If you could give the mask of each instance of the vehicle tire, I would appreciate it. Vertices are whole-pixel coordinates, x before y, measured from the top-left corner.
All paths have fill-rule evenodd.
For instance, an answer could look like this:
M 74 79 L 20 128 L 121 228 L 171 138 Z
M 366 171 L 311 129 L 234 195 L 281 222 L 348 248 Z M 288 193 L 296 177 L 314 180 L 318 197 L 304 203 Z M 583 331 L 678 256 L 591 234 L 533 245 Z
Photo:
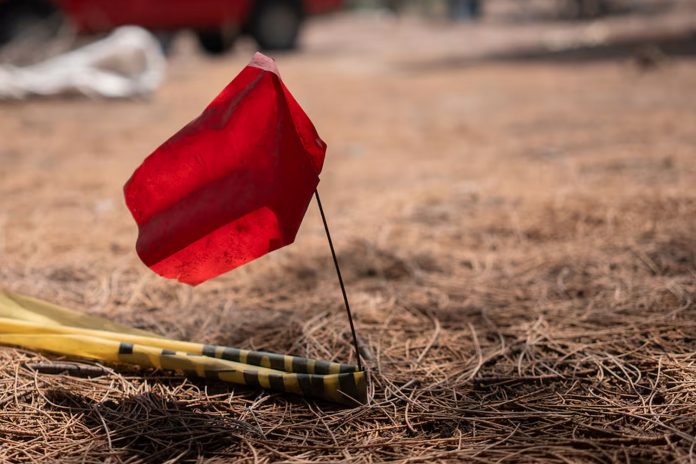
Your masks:
M 48 1 L 40 0 L 11 0 L 0 4 L 0 47 L 14 41 L 27 39 L 36 42 L 46 41 L 56 36 L 62 25 L 62 18 L 57 9 Z
M 234 45 L 237 35 L 236 31 L 227 30 L 224 28 L 219 29 L 198 31 L 196 33 L 200 47 L 207 53 L 213 55 L 221 55 L 227 53 Z
M 263 50 L 290 50 L 296 48 L 301 24 L 303 19 L 302 2 L 290 0 L 260 0 L 257 4 L 253 13 L 249 29 L 251 35 Z

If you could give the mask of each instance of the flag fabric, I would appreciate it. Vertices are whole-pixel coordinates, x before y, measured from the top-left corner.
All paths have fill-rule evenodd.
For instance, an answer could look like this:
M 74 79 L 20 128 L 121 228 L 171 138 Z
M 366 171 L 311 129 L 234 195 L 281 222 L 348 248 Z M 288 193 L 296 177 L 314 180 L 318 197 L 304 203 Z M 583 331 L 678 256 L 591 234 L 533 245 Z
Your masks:
M 178 371 L 184 374 L 287 393 L 292 393 L 350 406 L 367 403 L 366 373 L 350 365 L 286 355 L 168 339 L 149 332 L 114 323 L 105 319 L 84 314 L 40 300 L 0 289 L 0 344 L 111 363 L 128 363 L 144 367 Z
M 134 173 L 124 188 L 126 203 L 138 225 L 139 231 L 136 249 L 143 262 L 160 275 L 194 285 L 231 270 L 265 254 L 293 242 L 319 180 L 326 148 L 310 120 L 283 83 L 273 60 L 257 53 L 248 65 L 208 106 L 202 113 L 153 152 Z

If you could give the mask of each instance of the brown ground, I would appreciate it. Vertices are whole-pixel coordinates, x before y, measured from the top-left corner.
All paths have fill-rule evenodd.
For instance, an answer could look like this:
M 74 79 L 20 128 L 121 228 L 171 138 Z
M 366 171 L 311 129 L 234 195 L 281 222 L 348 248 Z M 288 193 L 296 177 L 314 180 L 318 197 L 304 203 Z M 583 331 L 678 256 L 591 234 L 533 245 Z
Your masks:
M 122 373 L 91 379 L 37 375 L 22 366 L 41 355 L 8 348 L 0 348 L 0 462 L 195 460 L 313 461 L 456 460 L 495 462 L 691 461 L 696 441 L 696 60 L 681 52 L 672 57 L 652 48 L 639 48 L 653 66 L 638 68 L 636 59 L 606 56 L 601 45 L 620 17 L 588 25 L 521 25 L 493 19 L 479 26 L 422 25 L 409 19 L 398 22 L 371 17 L 331 19 L 308 30 L 306 54 L 279 56 L 280 71 L 331 147 L 320 185 L 371 371 L 370 405 L 350 410 L 285 396 L 159 373 L 117 369 Z M 316 207 L 311 207 L 296 244 L 194 289 L 158 278 L 138 261 L 134 251 L 136 228 L 122 201 L 121 186 L 146 154 L 194 116 L 248 59 L 248 44 L 220 62 L 182 52 L 174 58 L 168 82 L 151 102 L 41 101 L 0 106 L 0 285 L 174 337 L 344 361 L 354 360 L 340 297 Z M 489 57 L 498 52 L 558 41 L 558 30 L 581 46 L 591 38 L 599 53 L 552 55 L 563 63 L 538 57 L 527 61 Z M 682 14 L 660 22 L 668 32 L 689 24 Z M 628 35 L 638 32 L 643 16 L 626 20 Z M 471 48 L 461 46 L 462 37 L 471 37 Z

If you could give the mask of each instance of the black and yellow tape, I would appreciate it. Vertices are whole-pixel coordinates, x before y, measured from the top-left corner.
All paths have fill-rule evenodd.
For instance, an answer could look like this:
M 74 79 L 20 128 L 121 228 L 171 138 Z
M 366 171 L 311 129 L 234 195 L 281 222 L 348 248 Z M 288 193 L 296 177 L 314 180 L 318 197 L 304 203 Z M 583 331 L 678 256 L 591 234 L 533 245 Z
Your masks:
M 124 362 L 144 367 L 180 371 L 189 375 L 317 398 L 351 406 L 367 403 L 366 372 L 357 370 L 355 366 L 294 356 L 167 339 L 152 333 L 114 323 L 105 319 L 81 314 L 72 310 L 11 292 L 0 290 L 0 344 L 115 363 Z

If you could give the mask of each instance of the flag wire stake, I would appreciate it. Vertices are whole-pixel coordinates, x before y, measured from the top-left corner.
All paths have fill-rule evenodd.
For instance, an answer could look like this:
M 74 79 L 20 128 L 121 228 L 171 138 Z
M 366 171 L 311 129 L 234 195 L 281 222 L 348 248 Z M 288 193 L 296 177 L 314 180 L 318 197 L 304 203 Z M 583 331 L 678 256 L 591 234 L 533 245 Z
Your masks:
M 321 202 L 318 190 L 315 190 L 315 195 L 329 245 L 336 271 L 348 317 L 357 359 L 358 370 L 363 371 L 362 367 L 359 347 L 351 310 L 341 273 L 340 268 L 330 233 L 328 225 Z

